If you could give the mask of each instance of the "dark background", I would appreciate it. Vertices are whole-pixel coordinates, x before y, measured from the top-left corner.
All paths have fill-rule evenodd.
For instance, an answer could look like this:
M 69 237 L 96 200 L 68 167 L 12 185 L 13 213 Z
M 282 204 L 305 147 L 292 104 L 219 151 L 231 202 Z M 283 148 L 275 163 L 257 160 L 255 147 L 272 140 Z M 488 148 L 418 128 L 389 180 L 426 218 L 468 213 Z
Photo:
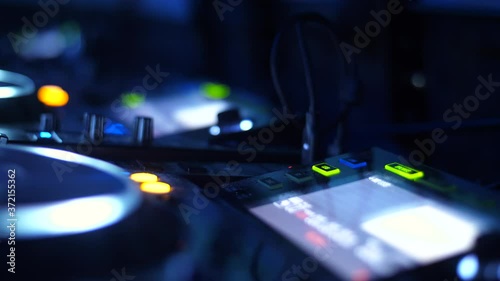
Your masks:
M 65 28 L 78 36 L 77 44 L 50 58 L 30 59 L 15 53 L 7 35 L 11 32 L 18 32 L 23 26 L 22 17 L 30 18 L 42 8 L 37 1 L 1 0 L 0 5 L 0 68 L 30 75 L 38 85 L 55 83 L 82 97 L 76 106 L 86 107 L 108 103 L 125 90 L 138 83 L 143 76 L 145 66 L 159 64 L 174 77 L 215 80 L 234 87 L 245 89 L 278 105 L 278 101 L 271 83 L 269 67 L 269 55 L 273 37 L 289 17 L 304 12 L 317 12 L 332 21 L 341 40 L 352 44 L 356 26 L 361 28 L 374 19 L 369 12 L 385 9 L 387 1 L 296 0 L 283 1 L 249 0 L 236 1 L 220 0 L 224 5 L 237 4 L 219 17 L 213 1 L 174 0 L 166 1 L 146 0 L 81 1 L 75 0 L 60 6 L 60 10 L 42 30 Z M 449 128 L 454 124 L 443 120 L 443 113 L 474 93 L 480 75 L 486 77 L 491 74 L 494 81 L 500 81 L 500 2 L 493 0 L 467 0 L 455 1 L 435 0 L 402 2 L 403 12 L 392 16 L 391 22 L 356 56 L 363 99 L 350 115 L 344 151 L 352 151 L 378 145 L 406 157 L 417 148 L 414 140 L 430 138 L 434 128 Z M 500 136 L 499 89 L 485 101 L 455 130 L 446 130 L 447 141 L 435 146 L 435 152 L 425 159 L 425 163 L 485 185 L 497 182 Z M 337 109 L 339 80 L 338 70 L 339 61 L 330 42 L 318 30 L 311 28 L 307 36 L 310 50 L 320 118 L 324 127 L 332 122 Z M 291 32 L 284 37 L 279 52 L 278 67 L 284 91 L 299 112 L 306 112 L 307 99 L 302 67 L 295 38 Z M 54 46 L 48 39 L 48 49 Z

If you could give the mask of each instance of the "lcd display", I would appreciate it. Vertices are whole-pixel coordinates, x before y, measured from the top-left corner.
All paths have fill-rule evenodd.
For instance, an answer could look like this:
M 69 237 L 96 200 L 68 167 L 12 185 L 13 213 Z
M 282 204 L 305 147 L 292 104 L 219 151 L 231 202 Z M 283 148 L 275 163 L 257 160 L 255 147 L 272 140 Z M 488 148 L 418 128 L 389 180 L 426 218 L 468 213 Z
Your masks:
M 359 276 L 369 279 L 380 277 L 389 277 L 403 270 L 435 262 L 461 253 L 471 249 L 477 237 L 481 234 L 482 220 L 431 199 L 414 193 L 374 176 L 361 180 L 255 207 L 250 208 L 250 212 L 279 232 L 328 269 L 347 280 L 357 280 Z

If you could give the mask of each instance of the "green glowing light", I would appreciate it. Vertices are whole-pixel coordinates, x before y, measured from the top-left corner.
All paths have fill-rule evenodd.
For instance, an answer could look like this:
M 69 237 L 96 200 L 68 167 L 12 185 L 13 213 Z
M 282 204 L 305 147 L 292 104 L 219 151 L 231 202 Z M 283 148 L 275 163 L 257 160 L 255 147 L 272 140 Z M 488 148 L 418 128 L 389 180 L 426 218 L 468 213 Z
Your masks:
M 121 98 L 122 104 L 130 108 L 135 108 L 141 105 L 145 100 L 145 96 L 141 94 L 135 93 L 125 93 L 127 94 L 123 94 Z
M 202 84 L 201 88 L 205 96 L 206 97 L 212 99 L 223 99 L 227 98 L 230 94 L 230 88 L 227 86 L 223 84 L 214 83 L 208 82 L 210 83 L 206 83 Z
M 385 169 L 409 180 L 413 180 L 424 177 L 424 173 L 421 171 L 419 171 L 401 164 L 395 162 L 390 164 L 385 165 Z
M 336 167 L 329 165 L 326 163 L 320 163 L 312 166 L 312 170 L 326 177 L 330 177 L 332 176 L 340 173 L 340 169 Z

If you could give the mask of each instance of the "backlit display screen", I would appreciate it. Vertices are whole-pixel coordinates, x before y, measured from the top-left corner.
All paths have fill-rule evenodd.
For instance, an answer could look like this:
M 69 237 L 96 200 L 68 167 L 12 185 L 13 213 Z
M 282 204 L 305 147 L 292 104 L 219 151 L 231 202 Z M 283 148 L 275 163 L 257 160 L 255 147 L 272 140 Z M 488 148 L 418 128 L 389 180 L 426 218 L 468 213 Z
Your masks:
M 357 181 L 251 208 L 250 212 L 272 227 L 299 247 L 313 259 L 346 280 L 371 279 L 377 277 L 389 277 L 401 271 L 432 263 L 464 252 L 472 248 L 477 237 L 481 234 L 483 227 L 480 219 L 468 215 L 429 198 L 414 193 L 374 176 Z

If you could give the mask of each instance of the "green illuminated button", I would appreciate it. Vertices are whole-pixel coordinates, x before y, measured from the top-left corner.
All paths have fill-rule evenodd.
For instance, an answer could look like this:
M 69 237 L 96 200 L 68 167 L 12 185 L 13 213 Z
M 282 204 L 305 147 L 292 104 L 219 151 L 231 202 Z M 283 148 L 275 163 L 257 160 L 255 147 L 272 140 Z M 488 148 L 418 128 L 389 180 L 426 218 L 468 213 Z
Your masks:
M 385 169 L 398 175 L 410 180 L 414 180 L 420 178 L 424 176 L 423 172 L 395 162 L 390 164 L 385 165 Z
M 320 163 L 312 166 L 312 170 L 326 177 L 330 177 L 332 176 L 340 173 L 340 169 L 336 167 L 329 165 L 326 163 Z
M 266 177 L 268 178 L 263 178 L 258 180 L 258 182 L 266 187 L 271 190 L 280 188 L 284 185 L 282 183 L 270 177 Z

